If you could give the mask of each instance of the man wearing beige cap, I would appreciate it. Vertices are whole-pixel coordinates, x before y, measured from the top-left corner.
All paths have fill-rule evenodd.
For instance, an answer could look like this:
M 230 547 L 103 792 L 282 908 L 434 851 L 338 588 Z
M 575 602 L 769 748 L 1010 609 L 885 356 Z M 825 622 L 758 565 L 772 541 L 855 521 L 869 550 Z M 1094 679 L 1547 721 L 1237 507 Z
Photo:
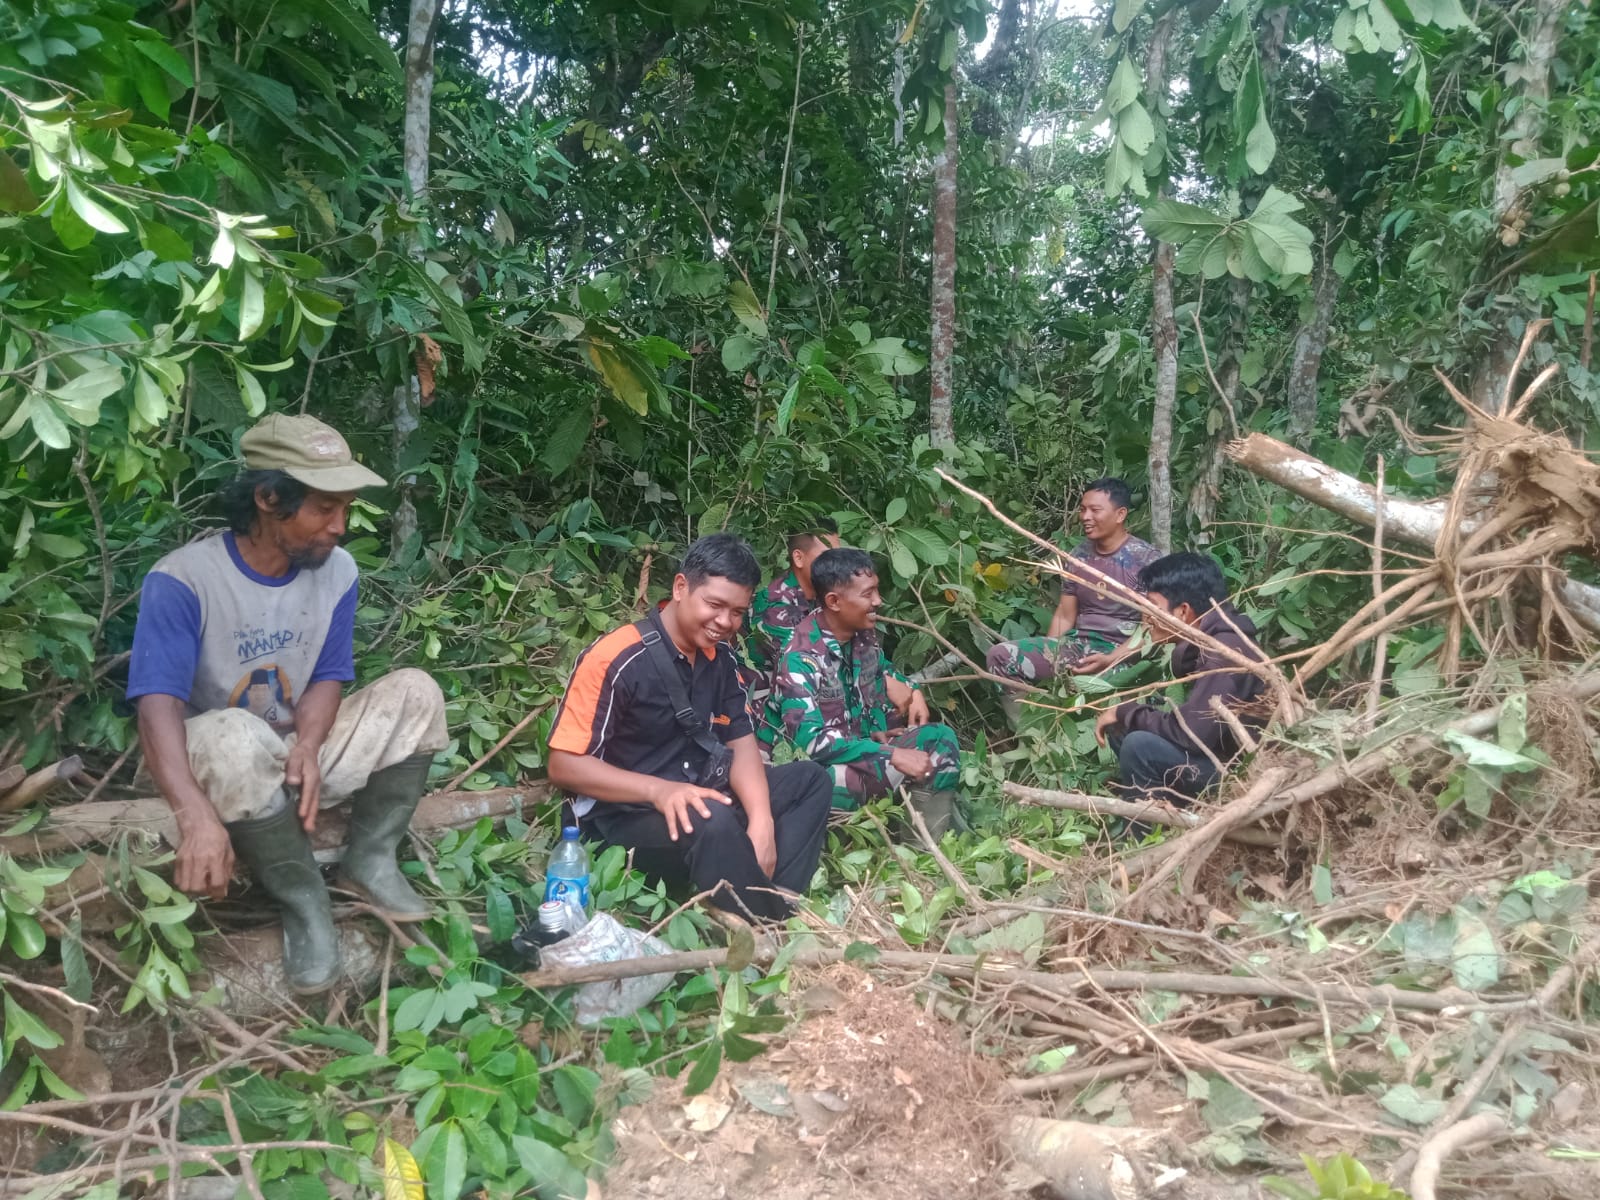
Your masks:
M 324 991 L 336 982 L 341 966 L 328 895 L 308 842 L 320 808 L 351 803 L 350 837 L 340 881 L 397 921 L 421 921 L 429 909 L 399 871 L 394 853 L 423 792 L 431 757 L 447 743 L 442 693 L 430 676 L 403 668 L 342 699 L 343 685 L 354 680 L 353 627 L 357 601 L 357 566 L 339 544 L 356 491 L 386 482 L 354 459 L 343 437 L 315 418 L 276 414 L 259 421 L 239 442 L 247 469 L 221 488 L 221 503 L 230 529 L 204 536 L 162 558 L 145 578 L 129 670 L 128 698 L 137 701 L 140 738 L 148 767 L 174 812 L 180 836 L 174 882 L 185 892 L 219 897 L 227 891 L 237 854 L 283 911 L 285 969 L 292 989 L 304 995 Z

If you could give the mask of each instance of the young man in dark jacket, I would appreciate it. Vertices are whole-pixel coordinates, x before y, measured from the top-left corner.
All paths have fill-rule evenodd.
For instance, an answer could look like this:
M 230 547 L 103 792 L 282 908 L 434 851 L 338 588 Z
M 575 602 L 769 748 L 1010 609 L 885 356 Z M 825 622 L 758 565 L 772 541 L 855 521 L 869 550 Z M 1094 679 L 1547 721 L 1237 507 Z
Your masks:
M 1140 798 L 1162 799 L 1184 807 L 1219 779 L 1218 763 L 1226 766 L 1241 750 L 1232 727 L 1212 707 L 1217 699 L 1247 727 L 1261 727 L 1265 717 L 1261 698 L 1266 689 L 1262 678 L 1219 653 L 1201 648 L 1185 636 L 1191 627 L 1249 659 L 1266 658 L 1254 641 L 1255 625 L 1229 603 L 1221 569 L 1211 557 L 1185 551 L 1160 558 L 1141 569 L 1140 582 L 1150 601 L 1168 614 L 1165 620 L 1146 619 L 1155 642 L 1177 642 L 1170 661 L 1175 679 L 1189 680 L 1187 698 L 1175 706 L 1128 702 L 1102 712 L 1096 723 L 1097 740 L 1117 750 L 1122 788 Z

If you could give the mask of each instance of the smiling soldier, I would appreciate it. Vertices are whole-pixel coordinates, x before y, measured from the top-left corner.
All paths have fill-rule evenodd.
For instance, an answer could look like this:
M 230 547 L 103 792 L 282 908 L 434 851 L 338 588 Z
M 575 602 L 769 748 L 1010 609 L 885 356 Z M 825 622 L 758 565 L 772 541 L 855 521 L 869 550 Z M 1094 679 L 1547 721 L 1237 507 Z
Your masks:
M 237 855 L 282 909 L 285 967 L 291 988 L 302 995 L 324 991 L 337 981 L 341 963 L 328 894 L 308 841 L 320 809 L 350 803 L 350 838 L 341 881 L 396 921 L 420 922 L 430 911 L 397 868 L 395 852 L 423 792 L 432 755 L 447 742 L 443 698 L 435 681 L 418 669 L 397 670 L 343 699 L 343 685 L 355 679 L 352 642 L 358 587 L 356 563 L 339 545 L 356 491 L 385 481 L 355 461 L 342 435 L 313 417 L 274 414 L 255 425 L 239 442 L 247 469 L 221 488 L 221 501 L 230 529 L 202 537 L 160 559 L 143 582 L 126 695 L 137 703 L 139 733 L 146 764 L 174 813 L 180 838 L 174 881 L 183 892 L 220 898 L 228 888 Z

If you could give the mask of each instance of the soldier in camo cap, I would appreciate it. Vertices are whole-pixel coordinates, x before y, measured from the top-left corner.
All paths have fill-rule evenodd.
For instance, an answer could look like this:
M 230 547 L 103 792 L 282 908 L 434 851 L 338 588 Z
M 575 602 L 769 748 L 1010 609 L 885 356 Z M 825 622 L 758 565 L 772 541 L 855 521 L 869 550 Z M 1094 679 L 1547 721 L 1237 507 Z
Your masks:
M 954 823 L 960 749 L 954 732 L 946 725 L 929 723 L 926 699 L 892 670 L 875 631 L 880 600 L 876 570 L 869 555 L 855 548 L 839 548 L 820 555 L 810 569 L 819 607 L 797 627 L 775 673 L 760 738 L 770 746 L 781 736 L 831 771 L 834 781 L 833 807 L 848 810 L 906 783 L 911 804 L 922 813 L 936 838 Z M 888 682 L 893 672 L 906 688 L 907 701 L 901 710 L 892 702 Z M 902 715 L 908 727 L 891 730 L 891 719 Z
M 1069 552 L 1069 560 L 1085 563 L 1099 573 L 1072 574 L 1070 563 L 1062 580 L 1060 598 L 1046 635 L 995 644 L 987 654 L 987 670 L 998 676 L 1035 683 L 1051 680 L 1061 673 L 1085 674 L 1103 672 L 1134 652 L 1130 642 L 1140 623 L 1140 613 L 1099 577 L 1105 575 L 1139 591 L 1139 570 L 1161 556 L 1158 550 L 1126 529 L 1132 494 L 1123 480 L 1109 477 L 1094 481 L 1084 489 L 1078 515 L 1086 537 Z M 1017 700 L 1007 691 L 1002 697 L 1015 724 Z

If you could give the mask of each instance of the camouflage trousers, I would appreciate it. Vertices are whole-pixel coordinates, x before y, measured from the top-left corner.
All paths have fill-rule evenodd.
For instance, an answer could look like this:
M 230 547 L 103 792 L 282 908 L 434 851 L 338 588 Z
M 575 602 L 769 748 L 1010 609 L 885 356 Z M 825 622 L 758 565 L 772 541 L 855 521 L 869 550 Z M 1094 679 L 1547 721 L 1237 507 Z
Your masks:
M 990 648 L 986 656 L 986 665 L 990 674 L 1037 683 L 1053 679 L 1065 669 L 1091 654 L 1113 651 L 1119 643 L 1103 634 L 1073 632 L 1058 638 L 1040 636 L 999 643 Z
M 905 775 L 890 764 L 886 755 L 869 759 L 834 765 L 828 768 L 833 778 L 833 809 L 854 810 L 865 801 L 885 796 L 906 781 Z M 928 753 L 933 760 L 934 774 L 927 784 L 936 790 L 955 789 L 959 783 L 960 753 L 956 733 L 946 725 L 930 724 L 894 733 L 885 744 L 886 748 L 914 749 Z

